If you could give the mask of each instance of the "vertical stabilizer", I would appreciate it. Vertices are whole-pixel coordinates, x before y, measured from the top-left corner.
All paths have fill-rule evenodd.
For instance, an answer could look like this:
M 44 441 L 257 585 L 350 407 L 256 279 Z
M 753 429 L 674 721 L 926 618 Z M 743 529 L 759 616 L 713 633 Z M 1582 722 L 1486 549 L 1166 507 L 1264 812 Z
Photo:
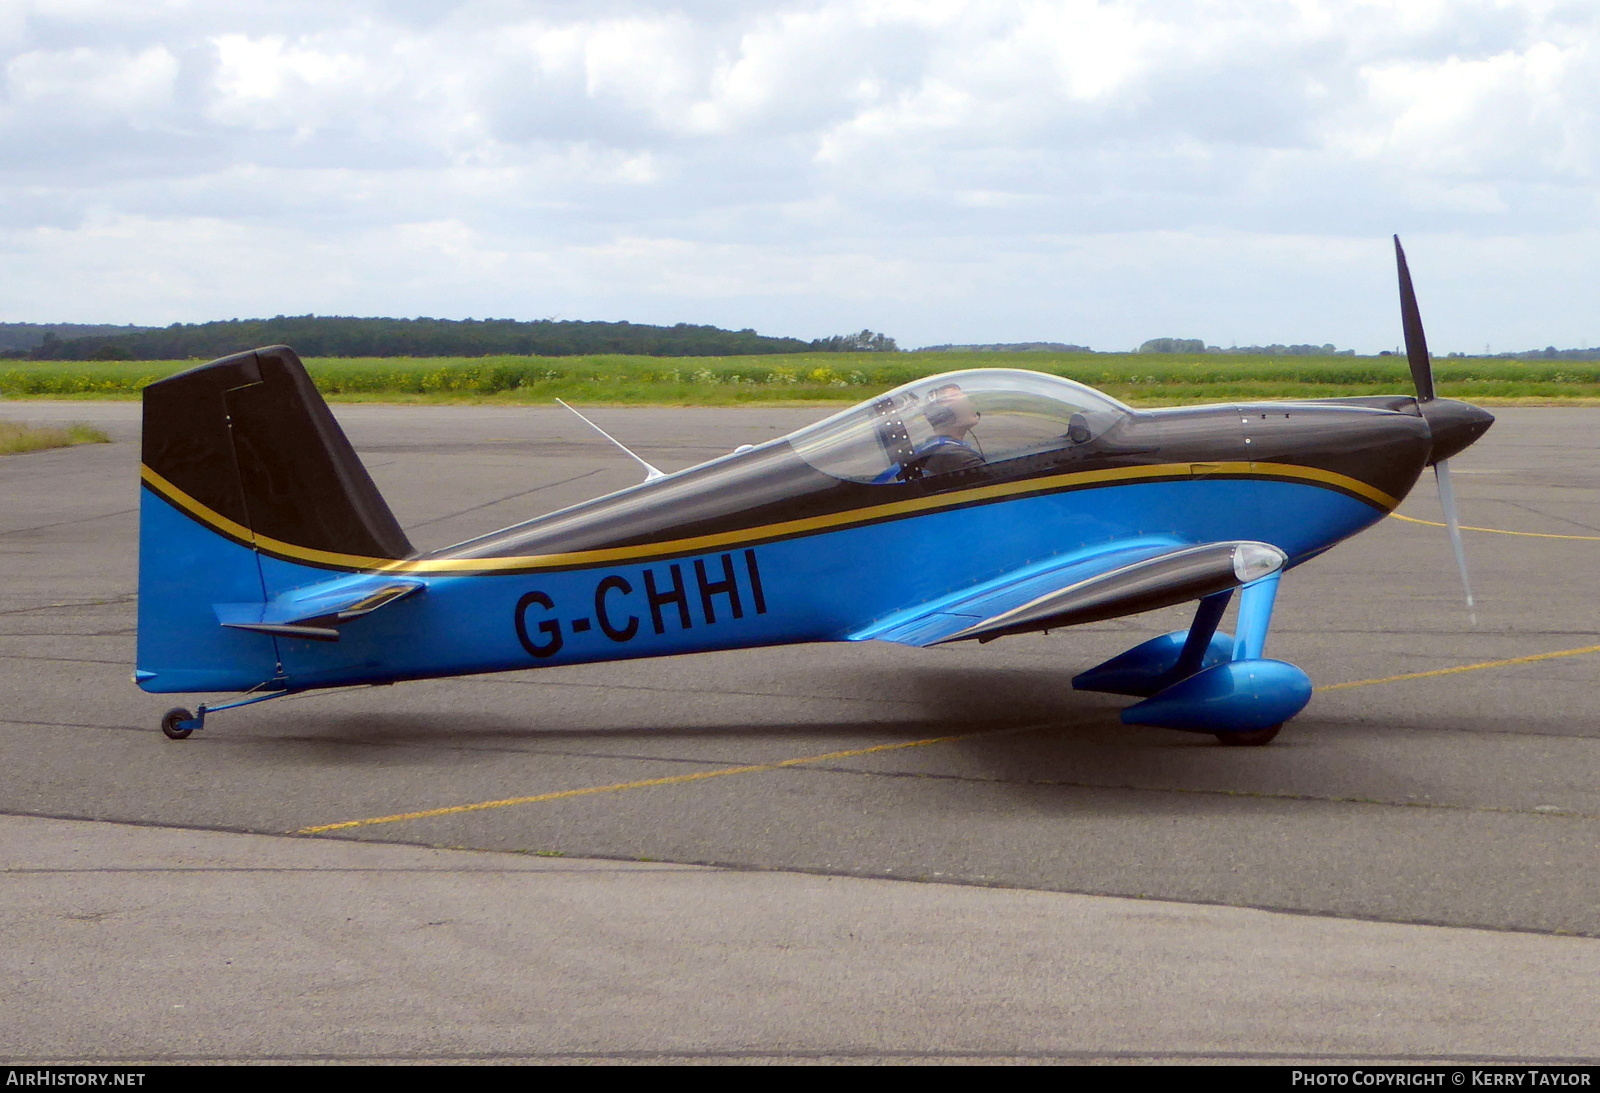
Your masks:
M 312 551 L 374 559 L 404 558 L 413 552 L 410 544 L 293 350 L 280 345 L 221 359 L 158 382 L 144 389 L 144 466 L 180 492 L 260 538 Z
M 293 351 L 281 345 L 223 358 L 150 385 L 144 392 L 140 550 L 140 602 L 137 680 L 149 691 L 246 690 L 282 676 L 275 638 L 221 628 L 214 605 L 264 602 L 282 590 L 263 577 L 262 555 L 331 570 L 363 569 L 412 554 L 411 545 Z

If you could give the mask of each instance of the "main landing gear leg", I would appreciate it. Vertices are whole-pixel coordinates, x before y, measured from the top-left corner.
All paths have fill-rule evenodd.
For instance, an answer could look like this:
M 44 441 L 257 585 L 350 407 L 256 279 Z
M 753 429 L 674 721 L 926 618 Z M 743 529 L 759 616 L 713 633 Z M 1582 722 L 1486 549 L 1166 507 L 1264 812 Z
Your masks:
M 1233 638 L 1218 632 L 1217 628 L 1233 596 L 1233 589 L 1228 589 L 1201 599 L 1189 630 L 1175 631 L 1150 640 L 1074 677 L 1071 685 L 1077 690 L 1151 697 L 1207 669 L 1231 659 L 1236 644 Z
M 1256 660 L 1262 657 L 1273 611 L 1281 573 L 1273 573 L 1268 577 L 1246 586 L 1242 590 L 1236 630 L 1235 660 Z M 1283 721 L 1259 729 L 1214 733 L 1219 742 L 1226 746 L 1262 746 L 1271 742 L 1283 728 Z
M 1228 746 L 1259 746 L 1272 741 L 1284 723 L 1304 708 L 1312 693 L 1310 679 L 1296 666 L 1263 657 L 1280 575 L 1274 573 L 1242 587 L 1235 640 L 1218 662 L 1181 677 L 1151 697 L 1122 711 L 1122 721 L 1210 734 Z M 1213 614 L 1219 615 L 1227 601 L 1214 597 L 1203 602 L 1178 660 L 1192 662 L 1197 650 L 1214 647 L 1217 639 L 1204 635 Z
M 1202 669 L 1205 656 L 1211 645 L 1219 624 L 1233 596 L 1233 590 L 1229 589 L 1200 600 L 1183 647 L 1170 673 L 1174 681 L 1184 679 Z
M 1280 572 L 1246 586 L 1242 590 L 1236 630 L 1235 660 L 1252 660 L 1261 658 L 1269 628 L 1279 582 Z M 1271 742 L 1283 728 L 1283 721 L 1266 727 L 1252 730 L 1215 733 L 1217 740 L 1225 746 L 1263 746 Z
M 1262 657 L 1274 607 L 1280 573 L 1275 573 L 1242 587 L 1236 628 L 1234 660 L 1258 659 Z

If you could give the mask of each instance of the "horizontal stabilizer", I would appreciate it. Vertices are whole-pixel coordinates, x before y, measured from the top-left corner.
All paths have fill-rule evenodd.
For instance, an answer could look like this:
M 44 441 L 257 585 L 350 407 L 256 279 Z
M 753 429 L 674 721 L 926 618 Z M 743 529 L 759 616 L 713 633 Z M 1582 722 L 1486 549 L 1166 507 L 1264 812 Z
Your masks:
M 418 592 L 425 588 L 421 581 L 393 579 L 375 575 L 332 582 L 336 587 L 316 586 L 280 596 L 266 603 L 231 603 L 214 605 L 215 616 L 224 627 L 281 636 L 326 641 L 338 641 L 338 627 Z
M 330 627 L 247 621 L 223 621 L 222 626 L 229 628 L 274 636 L 321 641 L 339 641 L 339 630 Z M 224 608 L 252 607 L 256 605 L 217 605 L 219 618 L 223 615 Z

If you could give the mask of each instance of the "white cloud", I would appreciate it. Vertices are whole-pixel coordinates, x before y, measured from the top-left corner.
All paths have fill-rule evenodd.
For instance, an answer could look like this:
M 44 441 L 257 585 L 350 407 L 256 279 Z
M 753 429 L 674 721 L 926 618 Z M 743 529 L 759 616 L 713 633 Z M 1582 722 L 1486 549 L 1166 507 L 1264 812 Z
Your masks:
M 1353 150 L 1369 156 L 1404 154 L 1430 164 L 1434 172 L 1470 177 L 1496 173 L 1519 175 L 1529 170 L 1581 178 L 1593 170 L 1595 93 L 1600 87 L 1590 74 L 1596 58 L 1590 42 L 1578 42 L 1564 47 L 1545 41 L 1479 59 L 1448 58 L 1442 63 L 1395 62 L 1365 70 L 1371 113 Z
M 7 89 L 16 109 L 66 114 L 75 118 L 135 123 L 170 105 L 179 62 L 164 46 L 156 44 L 132 54 L 125 50 L 98 50 L 82 47 L 67 50 L 23 52 L 10 58 L 5 66 Z
M 330 52 L 299 45 L 289 47 L 281 35 L 253 38 L 240 34 L 225 34 L 213 39 L 220 60 L 215 84 L 220 94 L 219 107 L 223 110 L 288 98 L 291 85 L 300 92 L 300 97 L 314 101 L 340 85 L 361 84 L 368 75 L 364 58 L 348 52 Z
M 1193 0 L 1189 3 L 1073 0 L 804 0 L 669 8 L 630 1 L 443 3 L 84 2 L 7 4 L 0 15 L 0 310 L 4 318 L 166 321 L 285 311 L 600 316 L 719 322 L 810 335 L 869 324 L 910 342 L 1031 338 L 1132 345 L 1155 331 L 1243 341 L 1310 340 L 1383 346 L 1394 320 L 1375 261 L 1390 230 L 1405 231 L 1422 266 L 1430 244 L 1459 257 L 1489 256 L 1529 277 L 1526 290 L 1479 269 L 1520 302 L 1499 319 L 1507 332 L 1541 324 L 1557 342 L 1570 298 L 1550 278 L 1593 283 L 1600 261 L 1569 244 L 1596 232 L 1596 104 L 1600 102 L 1600 12 L 1547 0 Z M 243 247 L 300 254 L 306 269 L 286 284 L 264 284 L 237 259 Z M 1498 310 L 1482 298 L 1473 309 L 1433 306 L 1434 339 L 1448 348 L 1450 323 L 1478 331 Z M 1374 291 L 1340 289 L 1339 278 L 1376 278 Z

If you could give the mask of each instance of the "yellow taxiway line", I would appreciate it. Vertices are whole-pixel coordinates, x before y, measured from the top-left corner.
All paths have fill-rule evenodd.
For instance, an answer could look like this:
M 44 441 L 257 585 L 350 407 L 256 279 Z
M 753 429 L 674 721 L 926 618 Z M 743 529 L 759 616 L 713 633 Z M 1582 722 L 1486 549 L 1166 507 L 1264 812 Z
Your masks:
M 676 785 L 741 774 L 768 772 L 807 764 L 947 743 L 991 734 L 985 731 L 839 751 L 766 763 L 723 768 L 714 770 L 502 799 L 305 827 L 292 834 L 313 835 L 405 821 L 425 819 L 577 797 L 670 785 Z M 1576 648 L 1393 676 L 1325 685 L 1314 689 L 1317 693 L 1360 687 L 1401 682 L 1532 663 L 1600 652 L 1600 644 Z
M 1314 688 L 1315 693 L 1450 675 L 1485 669 L 1512 666 L 1600 652 L 1600 644 L 1577 648 L 1420 672 L 1408 673 L 1375 679 L 1332 684 Z
M 738 774 L 767 772 L 808 763 L 840 759 L 949 742 L 977 734 L 964 734 L 840 751 L 767 763 L 725 768 L 694 773 L 482 802 L 309 827 L 297 830 L 294 834 L 316 834 L 367 826 L 443 816 L 547 801 L 648 787 L 682 784 Z
M 1600 541 L 1600 536 L 1594 536 L 1528 532 L 1462 525 L 1461 530 L 1537 538 L 1565 540 Z M 1409 523 L 1441 528 L 1448 527 L 1446 523 L 1420 519 L 1391 512 L 1388 516 Z

